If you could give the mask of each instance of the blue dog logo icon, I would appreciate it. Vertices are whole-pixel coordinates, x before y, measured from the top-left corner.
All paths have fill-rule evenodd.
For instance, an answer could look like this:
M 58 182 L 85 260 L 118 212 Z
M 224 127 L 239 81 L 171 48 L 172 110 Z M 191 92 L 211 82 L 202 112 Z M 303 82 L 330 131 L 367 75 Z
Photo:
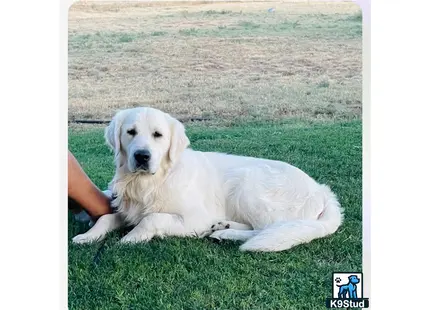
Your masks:
M 342 285 L 336 284 L 339 289 L 338 294 L 338 298 L 346 299 L 347 298 L 351 298 L 355 299 L 358 298 L 357 293 L 357 285 L 360 281 L 360 279 L 355 275 L 350 275 L 348 278 L 348 283 Z M 340 278 L 336 278 L 334 282 L 340 282 L 341 280 Z
M 359 308 L 361 309 L 369 307 L 369 298 L 363 298 L 363 276 L 362 272 L 332 272 L 332 297 L 326 299 L 326 307 L 330 309 L 336 308 L 340 309 L 344 309 Z

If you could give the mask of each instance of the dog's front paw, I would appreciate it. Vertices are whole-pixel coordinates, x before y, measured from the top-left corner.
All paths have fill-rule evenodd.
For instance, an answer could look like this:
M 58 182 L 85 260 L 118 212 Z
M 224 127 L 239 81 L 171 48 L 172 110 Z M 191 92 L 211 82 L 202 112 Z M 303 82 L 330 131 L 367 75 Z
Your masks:
M 229 229 L 230 228 L 230 224 L 227 222 L 221 221 L 211 226 L 212 233 L 213 232 L 221 230 Z
M 220 221 L 222 222 L 218 222 L 210 227 L 210 229 L 194 234 L 199 238 L 204 238 L 209 236 L 215 232 L 216 231 L 228 229 L 230 228 L 230 224 L 228 222 L 224 222 Z
M 89 243 L 93 242 L 98 241 L 103 237 L 99 236 L 96 236 L 89 234 L 84 233 L 86 234 L 82 234 L 75 236 L 72 240 L 72 242 L 76 244 L 82 244 Z
M 123 237 L 120 241 L 120 243 L 127 244 L 133 243 L 146 242 L 150 241 L 153 237 L 154 235 L 150 233 L 146 232 L 145 232 L 137 234 L 138 233 L 130 233 Z

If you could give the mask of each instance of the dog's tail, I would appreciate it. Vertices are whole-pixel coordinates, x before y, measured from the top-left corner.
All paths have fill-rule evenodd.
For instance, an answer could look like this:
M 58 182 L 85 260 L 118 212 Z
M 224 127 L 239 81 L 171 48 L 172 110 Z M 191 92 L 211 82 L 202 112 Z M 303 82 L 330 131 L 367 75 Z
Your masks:
M 296 245 L 309 242 L 314 239 L 324 237 L 334 233 L 342 223 L 343 219 L 343 211 L 334 193 L 325 185 L 321 185 L 324 202 L 324 209 L 318 218 L 314 220 L 298 220 L 277 222 L 268 226 L 255 236 L 250 239 L 239 248 L 243 251 L 280 251 L 289 249 Z

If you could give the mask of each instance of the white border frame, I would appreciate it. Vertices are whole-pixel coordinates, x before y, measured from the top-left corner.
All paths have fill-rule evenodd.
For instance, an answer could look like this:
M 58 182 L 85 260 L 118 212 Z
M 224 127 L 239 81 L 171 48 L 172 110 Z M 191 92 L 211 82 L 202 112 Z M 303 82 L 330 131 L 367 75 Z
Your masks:
M 355 2 L 361 7 L 363 16 L 362 61 L 362 117 L 363 121 L 362 138 L 362 226 L 363 245 L 362 250 L 362 270 L 359 270 L 367 280 L 363 284 L 363 298 L 369 298 L 370 307 L 371 309 L 370 286 L 371 273 L 370 250 L 370 0 L 352 0 L 346 2 Z M 83 0 L 65 0 L 62 8 L 61 31 L 67 35 L 61 38 L 62 47 L 65 40 L 65 57 L 68 59 L 67 55 L 68 11 L 71 5 L 76 2 L 92 2 Z M 62 66 L 61 75 L 62 97 L 66 103 L 61 105 L 68 107 L 67 70 L 67 60 Z M 148 0 L 133 0 L 111 1 L 105 1 L 106 2 L 156 2 L 157 0 L 150 1 Z M 62 210 L 62 220 L 67 220 L 67 209 L 65 206 Z M 320 1 L 335 2 L 345 2 L 342 0 L 310 0 L 307 2 L 316 2 Z M 173 1 L 184 2 L 187 0 L 160 0 L 159 2 Z M 66 118 L 64 123 L 67 123 L 67 111 L 65 112 Z M 225 2 L 225 0 L 214 0 L 221 2 Z M 65 158 L 67 154 L 62 154 Z M 300 3 L 305 1 L 296 1 Z M 104 2 L 100 0 L 96 2 Z M 68 171 L 65 171 L 66 176 Z M 247 2 L 253 2 L 252 0 Z

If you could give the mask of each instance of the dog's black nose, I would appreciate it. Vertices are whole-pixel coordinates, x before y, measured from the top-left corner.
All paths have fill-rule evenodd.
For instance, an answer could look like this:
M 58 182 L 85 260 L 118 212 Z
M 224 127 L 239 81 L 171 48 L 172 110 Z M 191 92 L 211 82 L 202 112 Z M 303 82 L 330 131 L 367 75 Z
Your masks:
M 151 153 L 147 150 L 143 149 L 145 150 L 139 150 L 134 153 L 134 157 L 136 161 L 139 165 L 147 165 L 151 157 Z

